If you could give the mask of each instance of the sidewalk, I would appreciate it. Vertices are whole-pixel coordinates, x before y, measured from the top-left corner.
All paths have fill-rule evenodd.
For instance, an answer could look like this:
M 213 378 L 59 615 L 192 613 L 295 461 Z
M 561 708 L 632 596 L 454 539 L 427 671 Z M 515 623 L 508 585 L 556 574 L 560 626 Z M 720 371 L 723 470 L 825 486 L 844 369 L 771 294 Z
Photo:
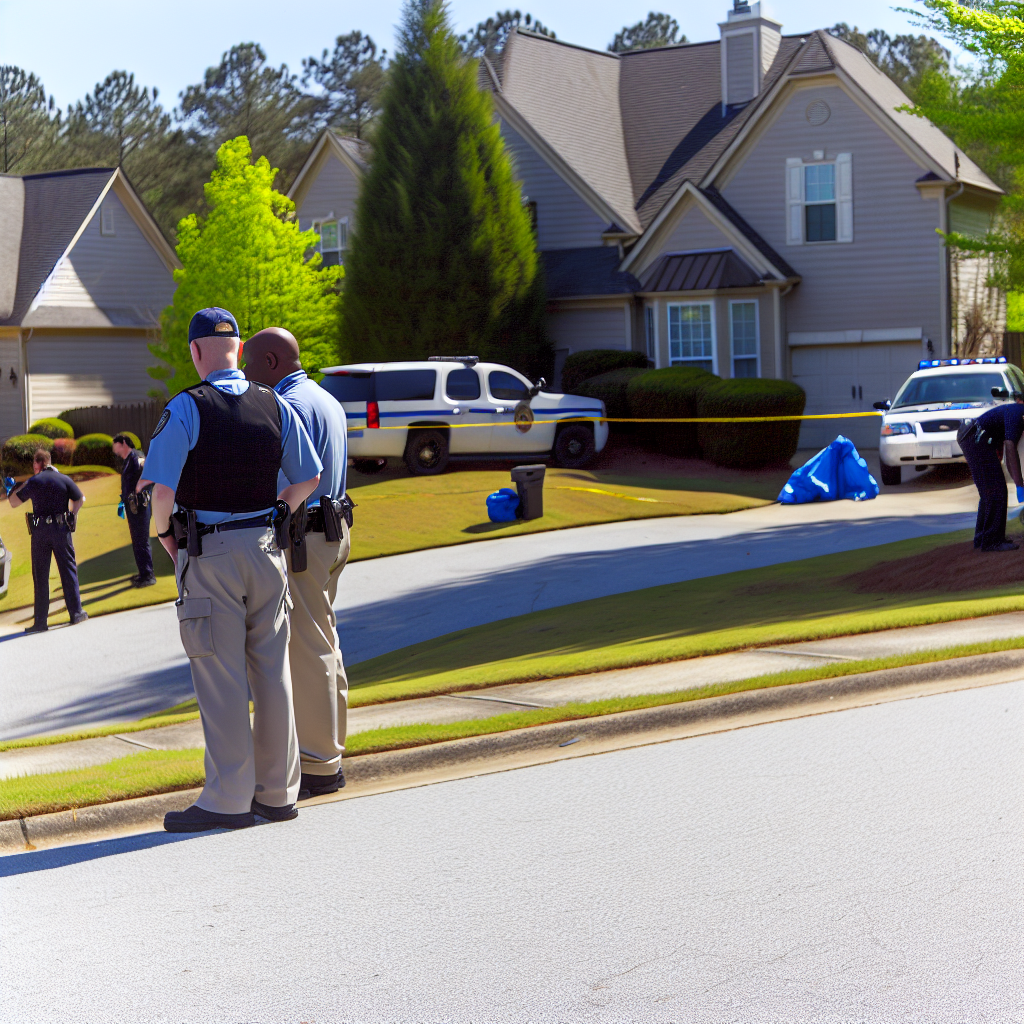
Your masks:
M 348 712 L 349 735 L 376 729 L 415 724 L 441 724 L 487 718 L 516 711 L 612 698 L 667 693 L 798 669 L 807 669 L 838 661 L 855 661 L 1024 636 L 1024 613 L 1019 612 L 972 619 L 749 650 L 640 667 L 542 681 L 497 686 L 479 690 L 359 707 Z M 0 779 L 68 770 L 102 764 L 140 751 L 203 748 L 202 724 L 195 721 L 119 735 L 0 752 Z

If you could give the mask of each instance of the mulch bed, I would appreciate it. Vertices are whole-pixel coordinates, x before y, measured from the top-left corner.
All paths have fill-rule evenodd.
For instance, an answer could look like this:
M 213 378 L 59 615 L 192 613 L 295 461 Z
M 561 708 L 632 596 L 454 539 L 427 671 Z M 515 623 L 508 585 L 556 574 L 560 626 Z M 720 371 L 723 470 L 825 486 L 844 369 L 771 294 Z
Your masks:
M 1024 585 L 1024 549 L 1004 552 L 983 552 L 974 548 L 972 541 L 935 548 L 924 553 L 878 564 L 870 568 L 846 577 L 841 581 L 860 593 L 913 593 L 925 591 L 958 592 L 989 589 L 1010 584 Z

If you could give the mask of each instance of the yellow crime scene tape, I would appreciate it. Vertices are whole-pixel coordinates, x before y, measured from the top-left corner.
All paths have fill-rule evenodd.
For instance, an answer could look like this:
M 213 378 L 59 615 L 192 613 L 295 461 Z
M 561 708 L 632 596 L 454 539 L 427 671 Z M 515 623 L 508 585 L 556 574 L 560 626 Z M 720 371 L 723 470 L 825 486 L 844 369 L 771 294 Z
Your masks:
M 537 419 L 530 421 L 528 426 L 577 422 L 629 423 L 635 424 L 652 423 L 680 424 L 685 423 L 751 423 L 852 418 L 879 417 L 885 414 L 881 411 L 827 414 L 814 414 L 754 417 L 655 418 L 571 417 L 545 420 Z M 514 422 L 500 423 L 486 422 L 484 423 L 453 423 L 437 424 L 448 429 L 468 429 L 480 427 L 515 426 Z M 376 430 L 409 429 L 409 424 L 395 424 L 376 427 L 356 426 L 348 427 L 349 432 L 371 429 Z M 429 418 L 431 413 L 421 414 Z

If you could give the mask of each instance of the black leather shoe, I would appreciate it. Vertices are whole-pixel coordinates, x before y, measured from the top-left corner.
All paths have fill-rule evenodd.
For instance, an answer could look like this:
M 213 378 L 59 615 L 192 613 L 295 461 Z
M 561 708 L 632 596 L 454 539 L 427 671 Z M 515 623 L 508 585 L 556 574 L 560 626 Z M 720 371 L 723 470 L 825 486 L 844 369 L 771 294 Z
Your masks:
M 253 814 L 257 815 L 269 821 L 276 822 L 284 821 L 293 819 L 298 816 L 298 811 L 294 804 L 277 807 L 262 804 L 254 798 L 251 805 Z
M 89 616 L 86 612 L 82 611 L 71 618 L 71 624 L 76 625 L 88 620 Z
M 1021 546 L 1009 540 L 1005 540 L 996 546 L 981 549 L 986 552 L 1002 552 L 1014 550 L 1018 550 Z
M 226 814 L 208 811 L 196 805 L 192 805 L 182 812 L 168 812 L 164 819 L 164 827 L 167 832 L 183 833 L 200 832 L 222 828 L 235 830 L 255 826 L 255 820 L 252 813 Z
M 326 795 L 336 792 L 345 786 L 345 781 L 342 768 L 334 775 L 317 775 L 302 773 L 298 800 L 305 800 L 317 796 Z
M 46 624 L 39 625 L 33 624 L 24 630 L 25 634 L 41 633 L 48 630 L 48 625 Z
M 154 585 L 157 581 L 155 576 L 150 576 L 148 577 L 133 577 L 132 582 L 132 586 L 136 588 L 141 588 Z

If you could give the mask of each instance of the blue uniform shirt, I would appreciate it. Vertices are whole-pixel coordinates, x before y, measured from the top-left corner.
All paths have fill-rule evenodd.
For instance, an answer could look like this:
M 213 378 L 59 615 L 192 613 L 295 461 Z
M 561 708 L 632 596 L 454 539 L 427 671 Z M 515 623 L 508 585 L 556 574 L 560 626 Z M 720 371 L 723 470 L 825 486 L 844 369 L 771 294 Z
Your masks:
M 1024 405 L 1012 401 L 998 405 L 982 414 L 975 422 L 977 426 L 984 428 L 992 437 L 997 455 L 1001 452 L 1004 441 L 1009 441 L 1016 446 L 1024 433 Z
M 145 478 L 176 490 L 189 451 L 195 447 L 199 436 L 200 418 L 197 406 L 191 397 L 182 391 L 166 405 L 167 420 L 152 438 L 144 472 Z M 285 482 L 279 489 L 288 484 L 301 482 L 316 476 L 323 468 L 307 432 L 291 407 L 275 395 L 281 412 L 282 475 Z M 214 371 L 206 378 L 209 383 L 226 393 L 238 395 L 245 393 L 250 385 L 241 370 Z M 262 514 L 258 512 L 229 513 L 197 510 L 197 519 L 206 525 Z
M 285 377 L 277 385 L 274 390 L 292 407 L 308 433 L 323 467 L 319 483 L 307 502 L 309 506 L 318 505 L 322 494 L 338 499 L 344 496 L 346 489 L 347 457 L 347 423 L 345 413 L 340 403 L 300 370 Z M 279 477 L 279 491 L 284 486 Z

